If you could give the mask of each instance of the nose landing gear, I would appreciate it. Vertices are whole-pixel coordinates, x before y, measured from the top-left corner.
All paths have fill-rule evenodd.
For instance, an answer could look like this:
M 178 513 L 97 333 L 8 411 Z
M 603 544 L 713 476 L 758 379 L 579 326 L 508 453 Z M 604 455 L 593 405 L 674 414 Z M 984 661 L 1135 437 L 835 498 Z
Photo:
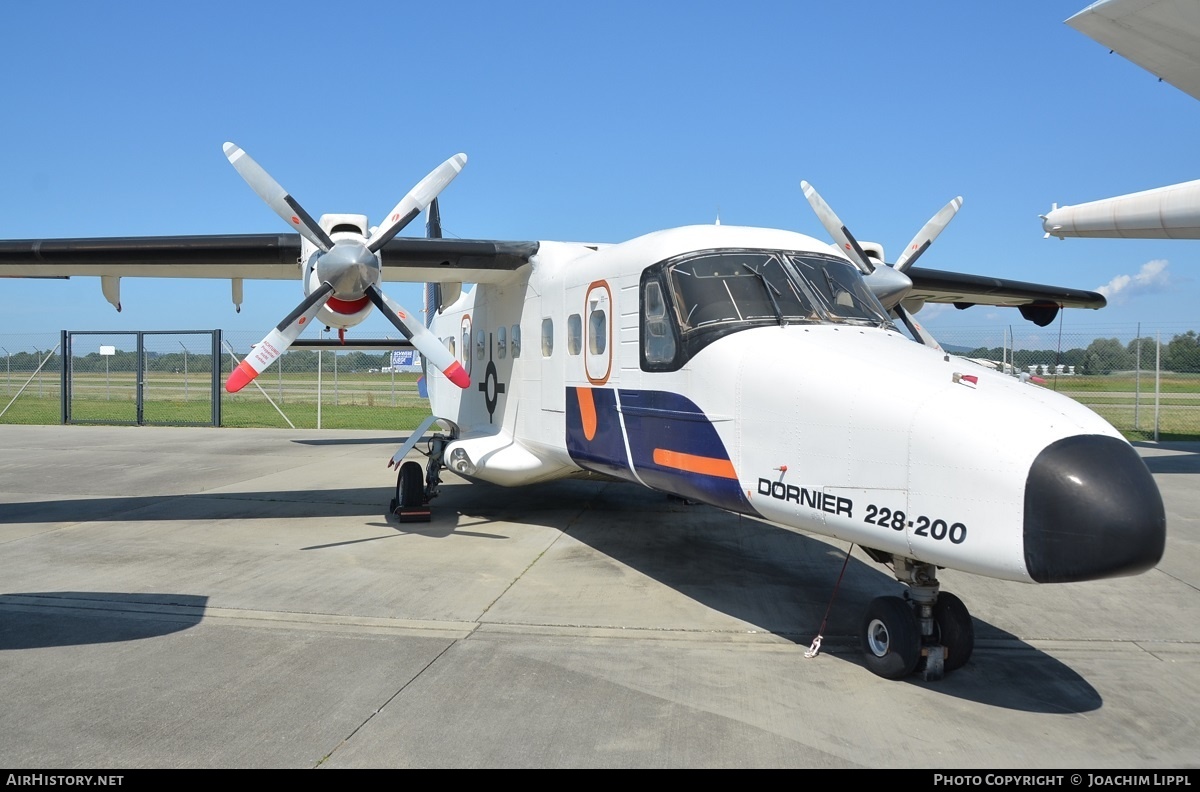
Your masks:
M 935 566 L 897 557 L 895 570 L 896 578 L 910 587 L 905 598 L 894 596 L 878 597 L 869 604 L 862 623 L 861 640 L 866 666 L 871 672 L 888 679 L 899 679 L 918 671 L 927 682 L 941 679 L 945 673 L 961 668 L 972 655 L 974 640 L 973 622 L 964 604 L 953 594 L 940 592 Z
M 427 469 L 423 474 L 419 462 L 412 460 L 405 461 L 398 466 L 396 493 L 390 507 L 392 513 L 401 523 L 412 522 L 427 522 L 431 520 L 430 501 L 437 496 L 441 481 L 439 472 L 443 467 L 444 450 L 450 439 L 442 435 L 436 435 L 429 441 Z

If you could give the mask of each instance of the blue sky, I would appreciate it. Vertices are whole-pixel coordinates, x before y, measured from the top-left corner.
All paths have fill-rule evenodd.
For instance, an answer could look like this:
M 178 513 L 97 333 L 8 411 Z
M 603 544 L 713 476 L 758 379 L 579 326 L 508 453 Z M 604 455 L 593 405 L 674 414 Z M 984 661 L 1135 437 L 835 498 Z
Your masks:
M 315 215 L 330 211 L 364 212 L 377 221 L 426 172 L 458 150 L 471 160 L 442 198 L 446 234 L 467 238 L 621 241 L 660 228 L 713 221 L 786 228 L 827 238 L 800 193 L 800 179 L 812 182 L 859 238 L 882 242 L 892 257 L 946 200 L 963 194 L 964 208 L 920 264 L 925 266 L 1092 289 L 1129 276 L 1129 283 L 1102 312 L 1068 311 L 1066 331 L 1130 335 L 1137 321 L 1168 334 L 1199 326 L 1200 242 L 1135 240 L 1043 240 L 1038 217 L 1052 202 L 1073 203 L 1200 178 L 1195 144 L 1200 103 L 1063 24 L 1086 0 L 992 3 L 794 2 L 527 3 L 14 3 L 5 8 L 3 163 L 0 238 L 284 231 L 283 224 L 247 187 L 221 154 L 223 141 L 238 142 Z M 261 337 L 301 300 L 300 283 L 247 283 L 242 314 L 234 314 L 226 281 L 124 280 L 120 315 L 102 299 L 98 278 L 61 281 L 0 281 L 5 337 L 70 329 L 222 329 Z M 937 334 L 1002 328 L 1033 329 L 1012 310 L 928 308 L 917 317 Z M 418 286 L 390 285 L 388 293 L 412 308 L 419 303 Z M 383 336 L 391 326 L 374 316 L 354 333 Z

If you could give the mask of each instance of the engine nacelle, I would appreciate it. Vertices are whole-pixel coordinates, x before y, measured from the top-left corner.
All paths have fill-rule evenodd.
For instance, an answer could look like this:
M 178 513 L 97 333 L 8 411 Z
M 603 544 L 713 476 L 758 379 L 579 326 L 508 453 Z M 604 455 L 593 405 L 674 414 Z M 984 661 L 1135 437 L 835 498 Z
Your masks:
M 352 299 L 343 299 L 336 296 L 331 296 L 318 313 L 315 319 L 327 327 L 345 330 L 358 325 L 370 315 L 373 305 L 365 295 Z M 368 230 L 368 219 L 364 214 L 323 214 L 318 223 L 334 242 L 347 238 L 358 240 L 365 240 Z M 321 285 L 317 275 L 316 264 L 320 251 L 302 238 L 302 252 L 305 262 L 304 293 L 308 295 Z

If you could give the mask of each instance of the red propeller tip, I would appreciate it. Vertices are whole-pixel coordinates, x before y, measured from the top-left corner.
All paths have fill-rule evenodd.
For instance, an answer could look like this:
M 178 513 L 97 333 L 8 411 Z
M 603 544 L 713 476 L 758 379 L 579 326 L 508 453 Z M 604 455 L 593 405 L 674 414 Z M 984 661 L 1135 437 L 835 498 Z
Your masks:
M 458 361 L 454 361 L 444 372 L 448 379 L 462 389 L 467 389 L 471 383 L 470 376 Z
M 247 361 L 243 360 L 231 374 L 228 379 L 225 386 L 228 393 L 233 393 L 238 392 L 251 382 L 258 374 Z

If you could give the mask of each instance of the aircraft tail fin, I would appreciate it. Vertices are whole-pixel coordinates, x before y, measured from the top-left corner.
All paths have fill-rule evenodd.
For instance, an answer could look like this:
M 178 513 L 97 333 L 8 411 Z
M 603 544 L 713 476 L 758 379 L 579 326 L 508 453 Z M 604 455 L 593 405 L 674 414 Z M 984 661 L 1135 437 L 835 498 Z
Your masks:
M 431 326 L 435 314 L 441 304 L 441 294 L 440 283 L 424 283 L 425 323 L 427 327 Z M 442 231 L 438 199 L 436 197 L 427 208 L 426 233 L 427 238 L 436 239 L 442 238 Z

